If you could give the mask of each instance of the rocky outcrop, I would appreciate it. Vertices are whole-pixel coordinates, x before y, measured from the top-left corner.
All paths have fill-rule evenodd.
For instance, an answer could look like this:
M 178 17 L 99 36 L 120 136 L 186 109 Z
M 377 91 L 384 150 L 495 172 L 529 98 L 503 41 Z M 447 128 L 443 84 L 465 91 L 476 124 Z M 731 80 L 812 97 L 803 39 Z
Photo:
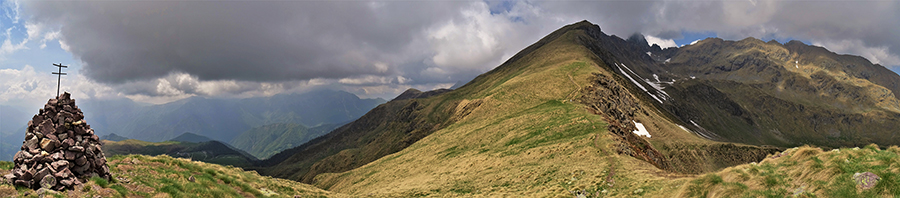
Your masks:
M 713 142 L 704 144 L 684 143 L 659 143 L 655 145 L 633 133 L 637 129 L 633 121 L 635 116 L 641 114 L 647 114 L 643 106 L 639 105 L 639 100 L 629 93 L 629 90 L 613 77 L 596 73 L 589 86 L 583 88 L 580 102 L 588 106 L 590 111 L 603 117 L 609 124 L 607 129 L 610 133 L 615 135 L 617 143 L 616 149 L 619 154 L 628 155 L 648 162 L 661 169 L 672 172 L 695 174 L 717 170 L 725 167 L 752 162 L 757 162 L 763 159 L 769 154 L 779 152 L 778 148 L 767 146 L 755 146 Z
M 634 116 L 639 113 L 646 114 L 639 104 L 637 99 L 631 96 L 626 88 L 622 86 L 611 77 L 599 73 L 595 73 L 590 85 L 582 89 L 582 96 L 579 101 L 588 106 L 593 113 L 603 116 L 604 120 L 608 122 L 608 130 L 617 137 L 617 152 L 644 160 L 663 170 L 674 170 L 665 156 L 658 151 L 646 140 L 632 133 L 637 129 L 634 123 Z
M 26 136 L 20 151 L 14 157 L 15 166 L 11 174 L 4 175 L 5 181 L 18 186 L 22 186 L 34 189 L 45 188 L 56 190 L 66 189 L 82 183 L 88 177 L 97 176 L 109 179 L 109 168 L 101 148 L 99 138 L 85 121 L 83 113 L 75 104 L 75 100 L 70 98 L 70 93 L 64 93 L 54 99 L 50 99 L 34 118 L 29 121 Z
M 779 153 L 782 149 L 769 146 L 757 146 L 728 143 L 696 144 L 697 143 L 666 143 L 657 146 L 666 152 L 666 156 L 673 168 L 675 172 L 693 174 L 699 174 L 707 172 L 719 170 L 723 168 L 744 164 L 751 162 L 760 162 L 769 155 L 775 153 Z

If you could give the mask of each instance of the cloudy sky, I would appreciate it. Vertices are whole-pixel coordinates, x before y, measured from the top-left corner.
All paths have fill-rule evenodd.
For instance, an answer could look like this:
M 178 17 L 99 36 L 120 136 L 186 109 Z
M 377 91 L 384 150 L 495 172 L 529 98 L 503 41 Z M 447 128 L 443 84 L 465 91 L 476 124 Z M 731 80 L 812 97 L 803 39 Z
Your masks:
M 677 46 L 707 37 L 719 37 L 731 40 L 753 37 L 784 42 L 793 39 L 824 47 L 839 53 L 859 55 L 897 71 L 900 65 L 900 1 L 772 1 L 762 0 L 740 1 L 349 1 L 233 1 L 221 2 L 199 1 L 182 2 L 166 1 L 92 1 L 86 2 L 1 0 L 0 14 L 0 103 L 13 106 L 38 106 L 55 94 L 56 77 L 50 74 L 55 68 L 52 63 L 69 65 L 61 87 L 82 99 L 105 99 L 126 97 L 140 102 L 163 103 L 191 96 L 214 97 L 254 97 L 324 88 L 345 90 L 366 98 L 380 97 L 390 99 L 409 87 L 424 90 L 449 87 L 458 81 L 465 81 L 493 68 L 512 55 L 557 28 L 585 19 L 597 24 L 607 33 L 626 37 L 636 32 L 663 46 Z

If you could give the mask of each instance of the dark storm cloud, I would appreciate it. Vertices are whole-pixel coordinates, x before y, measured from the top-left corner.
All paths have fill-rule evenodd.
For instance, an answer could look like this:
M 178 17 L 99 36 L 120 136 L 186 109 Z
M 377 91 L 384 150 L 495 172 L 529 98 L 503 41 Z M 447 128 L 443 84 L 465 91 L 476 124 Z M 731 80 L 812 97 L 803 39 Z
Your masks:
M 85 62 L 84 74 L 100 82 L 115 83 L 158 78 L 174 72 L 182 72 L 197 76 L 201 80 L 215 80 L 230 79 L 265 82 L 319 78 L 336 78 L 368 74 L 383 74 L 391 71 L 373 66 L 376 61 L 389 62 L 390 56 L 404 53 L 405 48 L 418 33 L 438 19 L 457 12 L 455 2 L 329 2 L 325 1 L 293 2 L 272 1 L 260 2 L 178 2 L 160 1 L 118 2 L 46 2 L 39 1 L 26 4 L 35 21 L 61 25 L 62 41 L 69 45 L 71 52 Z
M 409 87 L 432 87 L 469 79 L 493 68 L 525 47 L 558 28 L 585 19 L 599 25 L 605 33 L 625 38 L 637 32 L 663 39 L 679 39 L 683 32 L 713 32 L 726 39 L 737 40 L 751 36 L 759 38 L 793 38 L 824 46 L 833 51 L 858 55 L 888 66 L 900 66 L 900 18 L 898 1 L 830 1 L 826 2 L 754 0 L 750 1 L 387 1 L 366 2 L 360 1 L 169 2 L 165 1 L 109 2 L 58 2 L 30 1 L 22 4 L 30 22 L 59 28 L 61 41 L 73 55 L 84 63 L 83 73 L 91 79 L 111 86 L 122 93 L 149 96 L 164 96 L 242 94 L 253 92 L 273 93 L 303 86 L 330 86 L 363 91 L 367 94 L 389 98 Z

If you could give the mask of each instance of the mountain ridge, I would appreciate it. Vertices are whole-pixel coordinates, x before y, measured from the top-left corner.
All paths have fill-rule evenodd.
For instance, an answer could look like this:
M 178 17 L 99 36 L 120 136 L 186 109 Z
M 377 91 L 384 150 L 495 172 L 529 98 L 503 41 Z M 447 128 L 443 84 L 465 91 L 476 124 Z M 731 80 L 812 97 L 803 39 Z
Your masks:
M 530 112 L 558 112 L 563 109 L 576 110 L 573 119 L 596 124 L 606 123 L 587 110 L 577 110 L 575 104 L 564 102 L 576 99 L 578 91 L 589 85 L 592 72 L 602 72 L 596 63 L 604 64 L 599 57 L 585 58 L 591 54 L 598 53 L 613 54 L 605 51 L 594 51 L 577 42 L 590 42 L 583 37 L 598 38 L 617 38 L 604 35 L 595 25 L 584 22 L 563 27 L 520 52 L 493 70 L 481 75 L 458 89 L 426 97 L 420 98 L 399 97 L 378 107 L 361 118 L 305 145 L 277 154 L 255 169 L 266 175 L 299 180 L 308 183 L 314 183 L 325 189 L 331 189 L 337 179 L 324 176 L 346 171 L 360 171 L 357 167 L 370 165 L 386 159 L 381 156 L 393 156 L 411 149 L 416 150 L 421 141 L 431 139 L 434 133 L 458 133 L 458 127 L 487 124 L 487 120 L 498 122 L 520 122 L 518 116 L 532 116 Z M 518 154 L 520 147 L 511 145 L 528 145 L 526 149 L 534 146 L 543 147 L 549 146 L 545 142 L 556 142 L 603 131 L 608 127 L 589 124 L 590 129 L 582 128 L 559 132 L 565 135 L 559 137 L 536 130 L 522 136 L 500 135 L 501 140 L 493 140 L 507 143 L 502 153 L 511 152 Z M 650 147 L 642 146 L 632 147 L 639 144 L 650 145 L 645 141 L 624 141 L 614 137 L 603 138 L 632 149 L 612 149 L 617 152 L 628 153 L 641 159 L 668 163 L 667 150 L 641 158 L 642 152 L 654 150 Z M 659 120 L 644 116 L 642 122 L 658 128 L 663 127 L 679 131 L 668 136 L 686 139 L 705 145 L 727 145 L 701 139 L 686 131 L 678 129 L 677 125 L 666 119 Z M 734 153 L 728 149 L 760 150 L 748 158 L 741 158 L 722 164 L 701 166 L 694 171 L 709 171 L 736 163 L 744 163 L 764 157 L 768 150 L 750 146 L 731 144 L 731 147 L 715 147 L 726 153 Z M 696 157 L 681 161 L 669 168 L 700 165 L 712 155 L 683 153 L 682 155 Z M 625 130 L 634 128 L 629 119 L 628 125 L 623 125 Z M 418 95 L 416 90 L 409 90 L 406 95 Z M 429 148 L 433 152 L 452 148 Z M 657 113 L 643 110 L 644 115 Z M 487 115 L 480 111 L 496 112 Z M 533 94 L 523 90 L 539 91 Z M 464 146 L 473 143 L 458 142 Z M 574 126 L 584 127 L 581 123 Z M 475 117 L 483 121 L 474 121 Z M 497 132 L 483 131 L 489 134 Z M 331 148 L 324 152 L 323 148 Z
M 331 191 L 352 194 L 365 192 L 392 196 L 481 194 L 491 196 L 510 196 L 506 192 L 514 192 L 518 195 L 547 196 L 573 193 L 591 187 L 599 194 L 602 189 L 614 190 L 613 183 L 619 180 L 632 185 L 646 186 L 632 181 L 644 177 L 666 186 L 655 190 L 667 189 L 685 192 L 685 187 L 666 182 L 670 178 L 685 182 L 695 174 L 720 174 L 721 169 L 751 162 L 759 162 L 791 145 L 807 143 L 836 147 L 840 144 L 797 141 L 789 131 L 759 132 L 755 128 L 726 130 L 728 126 L 758 127 L 769 122 L 758 112 L 747 107 L 766 105 L 746 98 L 750 93 L 765 101 L 780 100 L 789 107 L 797 102 L 791 98 L 778 99 L 760 86 L 772 81 L 768 78 L 749 74 L 782 74 L 786 64 L 770 64 L 784 49 L 752 38 L 739 41 L 708 39 L 680 48 L 661 49 L 647 44 L 641 35 L 633 35 L 627 39 L 604 34 L 597 25 L 582 21 L 559 29 L 524 49 L 499 66 L 456 89 L 427 97 L 412 98 L 419 90 L 410 90 L 357 120 L 313 141 L 279 154 L 254 168 L 263 174 L 298 180 Z M 561 185 L 542 191 L 525 186 L 544 186 L 560 177 L 564 178 Z M 590 185 L 572 186 L 576 178 L 586 180 Z M 828 115 L 811 107 L 803 107 L 814 115 Z M 652 137 L 637 136 L 633 131 L 647 130 Z M 760 141 L 749 141 L 738 137 L 757 137 Z M 851 76 L 865 76 L 870 74 L 850 72 Z M 741 71 L 740 75 L 730 75 L 729 71 Z M 829 97 L 811 98 L 828 101 Z M 688 64 L 692 60 L 708 61 Z M 690 51 L 705 49 L 704 53 Z M 783 134 L 774 137 L 767 133 Z

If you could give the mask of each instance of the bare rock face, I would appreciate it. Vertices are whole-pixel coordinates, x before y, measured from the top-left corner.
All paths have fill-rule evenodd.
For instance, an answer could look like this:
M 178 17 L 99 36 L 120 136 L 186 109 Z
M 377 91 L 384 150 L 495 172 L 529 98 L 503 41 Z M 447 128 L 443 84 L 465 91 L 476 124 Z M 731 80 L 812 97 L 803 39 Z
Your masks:
M 26 136 L 20 151 L 14 157 L 15 167 L 11 173 L 3 176 L 2 179 L 11 184 L 35 189 L 44 188 L 55 190 L 70 189 L 74 186 L 82 183 L 89 177 L 96 175 L 109 180 L 110 175 L 106 160 L 101 148 L 101 143 L 88 124 L 83 120 L 84 116 L 82 112 L 75 104 L 75 100 L 70 98 L 70 93 L 64 93 L 54 99 L 50 99 L 46 105 L 29 121 Z

